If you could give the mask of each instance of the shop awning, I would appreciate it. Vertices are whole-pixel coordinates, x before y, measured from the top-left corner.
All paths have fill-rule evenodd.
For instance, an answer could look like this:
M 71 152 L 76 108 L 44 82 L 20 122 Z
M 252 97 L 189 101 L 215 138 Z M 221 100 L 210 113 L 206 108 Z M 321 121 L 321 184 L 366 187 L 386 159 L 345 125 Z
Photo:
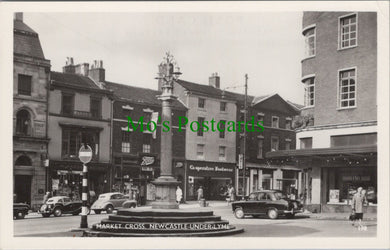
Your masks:
M 301 158 L 317 156 L 356 156 L 363 157 L 372 155 L 377 153 L 377 145 L 368 145 L 366 146 L 352 146 L 344 147 L 322 148 L 307 149 L 287 150 L 282 150 L 270 152 L 266 152 L 266 158 L 270 159 L 274 159 L 290 157 Z

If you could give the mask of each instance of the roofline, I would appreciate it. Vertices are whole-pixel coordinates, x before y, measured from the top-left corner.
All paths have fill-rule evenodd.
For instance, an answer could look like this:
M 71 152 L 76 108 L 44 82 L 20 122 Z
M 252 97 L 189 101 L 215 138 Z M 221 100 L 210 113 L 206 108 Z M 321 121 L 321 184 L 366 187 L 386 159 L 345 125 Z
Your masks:
M 68 83 L 51 79 L 50 82 L 50 86 L 57 87 L 61 87 L 68 88 L 76 90 L 80 90 L 96 92 L 108 95 L 109 96 L 113 96 L 113 92 L 111 90 L 103 89 L 96 89 L 91 87 L 79 86 L 78 86 L 73 83 Z

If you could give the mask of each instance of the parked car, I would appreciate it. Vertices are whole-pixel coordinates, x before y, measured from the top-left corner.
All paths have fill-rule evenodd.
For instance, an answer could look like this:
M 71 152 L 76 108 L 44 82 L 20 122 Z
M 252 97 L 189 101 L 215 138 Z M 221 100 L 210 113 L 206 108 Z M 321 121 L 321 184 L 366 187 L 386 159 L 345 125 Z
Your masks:
M 96 214 L 100 214 L 102 210 L 108 213 L 112 213 L 114 209 L 135 207 L 138 205 L 137 204 L 136 200 L 133 200 L 129 198 L 129 197 L 117 192 L 112 192 L 114 193 L 106 193 L 99 195 L 98 199 L 92 204 L 91 208 Z
M 41 206 L 39 210 L 43 217 L 49 217 L 52 213 L 55 217 L 59 217 L 63 214 L 68 214 L 77 215 L 81 213 L 82 207 L 82 201 L 78 200 L 79 201 L 72 201 L 69 197 L 65 196 L 54 196 L 56 197 L 49 198 L 46 202 L 46 203 Z M 89 207 L 88 209 L 88 214 L 89 212 Z
M 22 203 L 14 203 L 13 206 L 13 217 L 17 219 L 22 219 L 27 215 L 29 210 L 30 210 L 30 206 L 28 204 Z
M 252 215 L 253 217 L 257 217 L 261 215 L 267 215 L 271 219 L 275 219 L 279 217 L 279 215 L 284 215 L 288 218 L 293 218 L 297 212 L 298 213 L 303 212 L 303 205 L 299 201 L 295 200 L 288 199 L 287 196 L 278 190 L 265 190 L 261 191 L 257 191 L 250 194 L 246 200 L 238 201 L 232 203 L 232 209 L 234 214 L 236 218 L 241 219 L 246 215 Z

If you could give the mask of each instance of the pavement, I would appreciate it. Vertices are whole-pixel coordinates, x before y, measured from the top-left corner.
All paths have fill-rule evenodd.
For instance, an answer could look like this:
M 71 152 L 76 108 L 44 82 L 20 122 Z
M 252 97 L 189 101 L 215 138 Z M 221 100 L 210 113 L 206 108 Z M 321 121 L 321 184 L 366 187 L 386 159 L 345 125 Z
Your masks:
M 350 213 L 312 213 L 308 211 L 304 211 L 306 212 L 299 214 L 299 215 L 311 218 L 317 220 L 328 220 L 345 221 L 349 220 Z M 207 207 L 205 208 L 217 208 L 230 207 L 230 205 L 225 201 L 206 201 Z M 187 201 L 186 203 L 180 204 L 180 209 L 189 209 L 200 208 L 199 201 Z M 364 221 L 377 221 L 377 213 L 364 213 Z M 37 212 L 31 212 L 24 218 L 42 218 L 42 215 Z M 141 206 L 144 208 L 151 208 L 151 206 Z M 95 214 L 92 210 L 90 214 Z

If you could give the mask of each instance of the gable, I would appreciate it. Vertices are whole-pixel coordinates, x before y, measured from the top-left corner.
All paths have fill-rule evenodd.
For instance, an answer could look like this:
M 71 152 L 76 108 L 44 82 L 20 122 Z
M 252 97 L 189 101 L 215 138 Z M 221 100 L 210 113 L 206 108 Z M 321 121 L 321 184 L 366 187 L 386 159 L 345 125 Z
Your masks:
M 277 94 L 275 94 L 270 97 L 265 99 L 257 104 L 253 105 L 254 108 L 259 109 L 266 109 L 271 110 L 289 115 L 297 115 L 300 113 L 297 111 L 289 104 L 282 98 Z

